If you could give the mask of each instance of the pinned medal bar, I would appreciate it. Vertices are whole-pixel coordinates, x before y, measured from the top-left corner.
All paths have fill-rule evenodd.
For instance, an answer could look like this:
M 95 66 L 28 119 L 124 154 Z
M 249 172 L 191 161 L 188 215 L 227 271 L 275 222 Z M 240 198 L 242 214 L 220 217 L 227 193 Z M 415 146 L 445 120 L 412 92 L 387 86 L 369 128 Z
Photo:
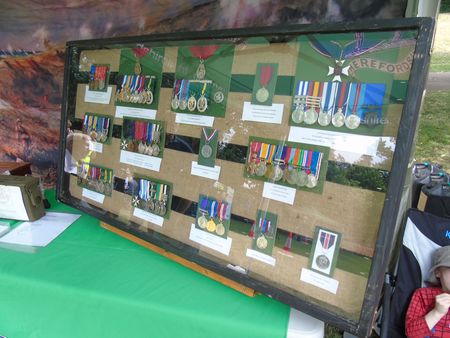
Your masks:
M 193 113 L 205 113 L 209 106 L 209 98 L 212 84 L 212 80 L 199 80 L 179 79 L 175 79 L 174 84 L 171 102 L 171 108 L 176 111 L 187 111 Z
M 77 182 L 78 186 L 82 187 L 107 196 L 111 196 L 113 188 L 113 170 L 109 168 L 100 167 L 90 163 L 85 162 L 81 162 L 77 168 Z

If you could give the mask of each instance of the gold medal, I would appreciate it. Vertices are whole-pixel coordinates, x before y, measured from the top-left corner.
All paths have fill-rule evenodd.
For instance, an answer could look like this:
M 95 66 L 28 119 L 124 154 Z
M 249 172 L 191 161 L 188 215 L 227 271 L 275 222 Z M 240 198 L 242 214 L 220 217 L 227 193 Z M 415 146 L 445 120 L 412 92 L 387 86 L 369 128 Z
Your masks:
M 142 67 L 139 61 L 140 60 L 137 60 L 134 67 L 134 71 L 135 75 L 140 75 L 142 71 Z
M 199 112 L 203 112 L 207 110 L 208 104 L 208 102 L 205 96 L 203 94 L 198 100 L 197 105 L 197 109 Z
M 206 229 L 210 232 L 215 232 L 216 228 L 216 224 L 212 218 L 207 222 L 206 227 Z
M 187 107 L 189 111 L 193 111 L 195 110 L 197 106 L 197 102 L 194 96 L 195 95 L 191 95 L 189 99 L 188 100 Z

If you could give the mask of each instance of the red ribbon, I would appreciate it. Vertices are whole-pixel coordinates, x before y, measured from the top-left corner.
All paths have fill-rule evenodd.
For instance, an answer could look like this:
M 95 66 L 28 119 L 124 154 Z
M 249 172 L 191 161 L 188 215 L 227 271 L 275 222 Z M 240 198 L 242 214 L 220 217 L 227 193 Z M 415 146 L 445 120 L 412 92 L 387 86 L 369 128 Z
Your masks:
M 260 85 L 265 86 L 269 83 L 272 76 L 272 72 L 273 68 L 272 66 L 262 66 L 261 69 Z
M 151 48 L 141 47 L 143 48 L 133 48 L 132 50 L 134 54 L 137 58 L 141 58 L 150 52 Z
M 197 46 L 191 47 L 189 48 L 192 55 L 197 58 L 204 60 L 208 59 L 211 56 L 216 52 L 219 47 L 218 45 L 207 45 L 203 46 Z

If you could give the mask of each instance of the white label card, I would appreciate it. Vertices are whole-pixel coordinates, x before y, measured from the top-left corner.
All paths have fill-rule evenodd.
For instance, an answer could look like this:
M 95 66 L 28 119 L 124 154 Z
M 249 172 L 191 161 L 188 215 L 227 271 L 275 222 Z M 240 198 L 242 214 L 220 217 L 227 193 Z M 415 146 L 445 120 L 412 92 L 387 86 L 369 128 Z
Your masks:
M 183 124 L 194 125 L 212 127 L 214 123 L 214 117 L 210 116 L 200 115 L 189 114 L 177 113 L 176 114 L 175 122 L 178 123 Z
M 90 91 L 88 86 L 86 84 L 85 98 L 85 102 L 94 103 L 105 104 L 109 104 L 111 99 L 112 90 L 112 86 L 108 86 L 107 90 L 106 92 L 96 91 Z
M 339 281 L 323 275 L 306 268 L 302 268 L 300 279 L 305 282 L 313 285 L 317 287 L 325 290 L 334 294 L 336 294 L 339 285 Z
M 116 106 L 115 117 L 119 118 L 123 118 L 124 116 L 131 117 L 140 118 L 151 119 L 155 119 L 156 115 L 156 110 L 132 107 Z
M 103 144 L 99 142 L 98 142 L 93 141 L 89 142 L 89 150 L 99 153 L 102 153 L 103 151 Z
M 82 197 L 84 197 L 92 200 L 98 203 L 102 204 L 104 203 L 105 195 L 101 194 L 85 188 L 83 188 L 82 193 Z
M 387 142 L 391 141 L 389 137 L 368 136 L 349 134 L 337 132 L 314 129 L 298 127 L 292 126 L 290 129 L 288 141 L 312 144 L 322 146 L 326 146 L 336 150 L 349 152 L 368 155 L 371 156 L 376 156 L 378 147 L 381 141 Z
M 244 102 L 242 120 L 245 121 L 251 121 L 267 123 L 280 124 L 282 123 L 283 112 L 284 108 L 284 104 L 272 104 L 271 106 L 259 105 L 255 105 L 250 102 Z
M 263 191 L 263 197 L 267 198 L 288 204 L 293 206 L 296 194 L 296 189 L 293 188 L 267 182 L 265 181 Z
M 23 201 L 20 187 L 14 186 L 0 185 L 0 218 L 12 219 L 25 220 L 29 220 L 29 218 Z
M 120 155 L 120 162 L 123 163 L 159 172 L 162 160 L 161 158 L 132 152 L 121 150 Z
M 225 239 L 212 234 L 206 232 L 196 228 L 194 224 L 192 224 L 190 234 L 189 239 L 197 243 L 228 256 L 230 252 L 232 242 L 232 238 L 229 237 Z
M 255 250 L 251 249 L 247 249 L 246 254 L 246 256 L 260 261 L 264 263 L 268 264 L 272 266 L 275 266 L 276 262 L 276 260 L 274 257 L 267 255 Z
M 152 223 L 161 227 L 163 226 L 164 218 L 158 215 L 156 215 L 150 212 L 148 212 L 139 208 L 134 208 L 134 210 L 133 215 L 136 217 L 148 222 Z
M 214 168 L 206 166 L 200 165 L 195 161 L 192 161 L 191 168 L 191 175 L 194 175 L 213 180 L 217 181 L 219 179 L 221 168 L 220 166 L 215 166 Z

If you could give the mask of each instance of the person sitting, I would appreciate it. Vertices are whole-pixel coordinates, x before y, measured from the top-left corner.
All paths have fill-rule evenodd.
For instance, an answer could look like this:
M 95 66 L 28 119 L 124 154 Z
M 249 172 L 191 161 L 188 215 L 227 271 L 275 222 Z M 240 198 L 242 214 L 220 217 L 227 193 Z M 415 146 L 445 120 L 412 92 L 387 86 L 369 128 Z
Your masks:
M 405 325 L 405 333 L 408 338 L 424 338 L 445 337 L 450 338 L 450 318 L 449 314 L 450 300 L 450 246 L 445 246 L 436 250 L 433 255 L 432 266 L 429 279 L 430 286 L 417 289 L 413 295 L 407 311 Z

